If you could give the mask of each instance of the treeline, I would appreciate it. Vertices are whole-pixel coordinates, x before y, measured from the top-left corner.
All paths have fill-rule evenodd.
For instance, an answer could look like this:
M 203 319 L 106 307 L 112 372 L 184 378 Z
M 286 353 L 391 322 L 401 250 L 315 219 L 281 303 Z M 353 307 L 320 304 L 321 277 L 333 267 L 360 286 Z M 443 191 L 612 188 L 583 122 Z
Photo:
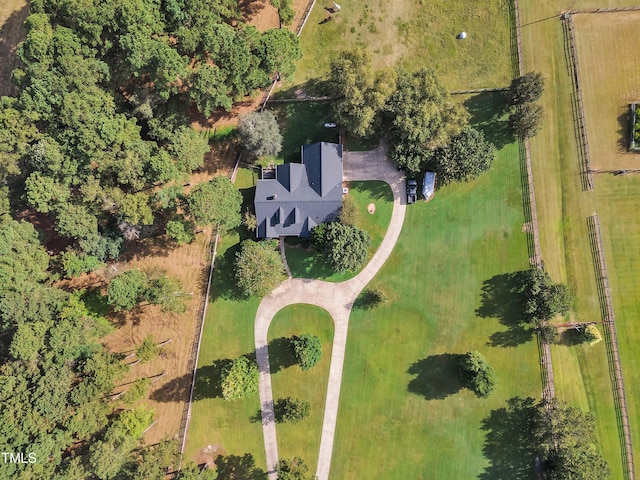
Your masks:
M 16 98 L 0 98 L 0 183 L 5 186 L 0 193 L 0 211 L 25 206 L 52 217 L 56 232 L 71 241 L 76 271 L 79 258 L 89 266 L 117 257 L 124 239 L 135 239 L 146 229 L 175 214 L 182 185 L 192 171 L 202 165 L 209 142 L 190 128 L 188 114 L 193 105 L 207 117 L 218 108 L 231 109 L 233 103 L 269 83 L 275 72 L 290 76 L 300 55 L 297 36 L 285 29 L 273 29 L 262 32 L 242 23 L 237 2 L 226 0 L 170 0 L 159 2 L 136 0 L 81 1 L 77 0 L 36 0 L 31 3 L 31 14 L 26 21 L 26 39 L 17 49 L 24 66 L 14 71 L 13 78 L 19 89 Z

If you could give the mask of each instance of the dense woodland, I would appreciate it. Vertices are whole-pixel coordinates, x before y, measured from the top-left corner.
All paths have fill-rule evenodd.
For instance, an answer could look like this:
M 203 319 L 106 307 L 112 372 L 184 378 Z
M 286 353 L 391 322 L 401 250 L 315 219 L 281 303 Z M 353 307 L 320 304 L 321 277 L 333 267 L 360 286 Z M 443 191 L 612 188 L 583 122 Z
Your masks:
M 143 402 L 150 381 L 140 378 L 122 397 L 110 395 L 127 370 L 121 356 L 106 352 L 99 339 L 114 328 L 104 314 L 138 307 L 141 302 L 158 304 L 171 311 L 184 308 L 172 293 L 180 289 L 174 280 L 133 271 L 116 278 L 105 292 L 65 292 L 53 286 L 56 277 L 77 275 L 118 257 L 124 242 L 168 230 L 177 241 L 192 240 L 195 224 L 231 228 L 240 222 L 240 194 L 225 178 L 196 187 L 190 196 L 183 195 L 183 186 L 209 149 L 208 141 L 189 126 L 194 115 L 210 116 L 218 108 L 230 110 L 234 103 L 268 84 L 275 74 L 290 75 L 300 54 L 297 37 L 284 28 L 261 32 L 245 23 L 235 0 L 33 0 L 26 24 L 26 38 L 17 50 L 23 65 L 12 74 L 19 93 L 0 99 L 0 398 L 0 448 L 5 452 L 36 453 L 36 464 L 3 464 L 3 478 L 138 479 L 164 478 L 165 467 L 177 467 L 176 443 L 164 442 L 154 447 L 140 448 L 142 433 L 153 421 L 154 414 Z M 65 250 L 53 257 L 41 245 L 42 235 L 30 223 L 15 220 L 23 210 L 48 217 Z M 197 469 L 188 465 L 178 478 L 196 478 Z M 283 16 L 292 15 L 289 1 L 276 5 Z M 213 202 L 218 194 L 229 202 Z

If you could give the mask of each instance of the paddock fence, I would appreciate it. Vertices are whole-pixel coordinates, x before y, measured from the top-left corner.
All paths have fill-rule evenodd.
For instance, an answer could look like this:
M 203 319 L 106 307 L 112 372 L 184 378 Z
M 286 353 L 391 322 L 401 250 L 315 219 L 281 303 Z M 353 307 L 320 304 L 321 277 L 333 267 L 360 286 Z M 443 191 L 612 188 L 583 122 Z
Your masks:
M 593 191 L 593 178 L 590 157 L 591 159 L 587 133 L 582 90 L 580 84 L 580 72 L 577 53 L 574 27 L 572 14 L 564 13 L 561 17 L 565 42 L 565 56 L 567 63 L 570 77 L 572 82 L 573 92 L 571 96 L 572 111 L 574 120 L 578 151 L 579 167 L 583 191 Z
M 623 459 L 623 472 L 626 480 L 635 480 L 633 452 L 625 389 L 620 358 L 611 294 L 598 215 L 595 213 L 587 218 L 587 224 L 589 235 L 602 320 L 603 320 L 608 361 L 620 440 L 621 446 L 624 452 Z

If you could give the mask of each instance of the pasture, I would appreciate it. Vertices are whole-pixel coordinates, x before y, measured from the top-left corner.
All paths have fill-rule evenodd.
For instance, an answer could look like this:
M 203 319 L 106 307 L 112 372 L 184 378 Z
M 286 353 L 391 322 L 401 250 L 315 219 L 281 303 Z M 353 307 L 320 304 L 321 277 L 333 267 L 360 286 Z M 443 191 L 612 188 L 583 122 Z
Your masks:
M 545 267 L 555 280 L 567 282 L 575 295 L 572 321 L 600 321 L 600 313 L 586 220 L 594 211 L 599 214 L 612 294 L 633 439 L 640 435 L 640 420 L 636 406 L 640 385 L 640 377 L 633 367 L 640 359 L 634 346 L 640 337 L 639 313 L 635 300 L 640 290 L 636 272 L 640 263 L 640 250 L 637 243 L 640 230 L 636 212 L 640 210 L 640 180 L 634 175 L 594 174 L 594 191 L 582 192 L 572 105 L 572 87 L 561 24 L 557 15 L 564 7 L 585 8 L 627 6 L 635 2 L 619 1 L 553 2 L 542 3 L 525 0 L 520 4 L 523 27 L 525 69 L 542 71 L 548 82 L 542 101 L 547 116 L 542 131 L 532 142 L 532 156 L 542 251 Z M 593 168 L 599 170 L 632 168 L 634 157 L 624 151 L 626 105 L 635 94 L 638 79 L 631 54 L 637 46 L 635 31 L 640 25 L 638 13 L 574 15 L 581 85 L 583 91 L 587 132 Z M 622 452 L 605 347 L 600 343 L 593 347 L 558 345 L 552 349 L 557 397 L 595 414 L 601 448 L 613 471 L 613 478 L 624 478 L 621 456 Z

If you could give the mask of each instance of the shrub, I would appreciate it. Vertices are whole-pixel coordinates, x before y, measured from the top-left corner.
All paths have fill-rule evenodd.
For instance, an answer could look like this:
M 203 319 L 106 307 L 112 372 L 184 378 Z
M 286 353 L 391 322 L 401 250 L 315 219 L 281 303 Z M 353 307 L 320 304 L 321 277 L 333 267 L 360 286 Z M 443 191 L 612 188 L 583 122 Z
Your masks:
M 183 244 L 191 243 L 195 239 L 195 235 L 194 231 L 195 227 L 193 223 L 181 217 L 180 219 L 168 221 L 165 227 L 166 234 L 177 242 Z
M 496 379 L 496 375 L 494 370 L 487 362 L 483 355 L 476 351 L 471 351 L 461 357 L 459 366 L 460 368 L 460 377 L 464 386 L 474 391 L 479 396 L 484 397 L 488 396 L 495 387 Z
M 310 403 L 299 399 L 292 399 L 291 396 L 283 399 L 279 399 L 275 404 L 274 409 L 276 422 L 281 423 L 296 423 L 306 418 L 310 411 Z
M 599 330 L 596 325 L 590 324 L 580 332 L 580 337 L 583 342 L 587 342 L 593 345 L 601 341 L 602 340 L 602 336 Z
M 359 212 L 357 204 L 354 198 L 350 195 L 346 195 L 343 197 L 343 201 L 339 217 L 340 222 L 344 225 L 353 226 L 355 227 L 359 221 Z
M 223 398 L 228 401 L 238 399 L 248 398 L 256 393 L 258 389 L 259 379 L 259 374 L 256 364 L 245 357 L 239 357 L 229 364 L 223 372 L 221 385 Z
M 322 349 L 320 339 L 316 336 L 308 334 L 304 334 L 302 335 L 293 337 L 292 342 L 295 356 L 299 365 L 302 370 L 308 370 L 317 364 L 322 359 Z

